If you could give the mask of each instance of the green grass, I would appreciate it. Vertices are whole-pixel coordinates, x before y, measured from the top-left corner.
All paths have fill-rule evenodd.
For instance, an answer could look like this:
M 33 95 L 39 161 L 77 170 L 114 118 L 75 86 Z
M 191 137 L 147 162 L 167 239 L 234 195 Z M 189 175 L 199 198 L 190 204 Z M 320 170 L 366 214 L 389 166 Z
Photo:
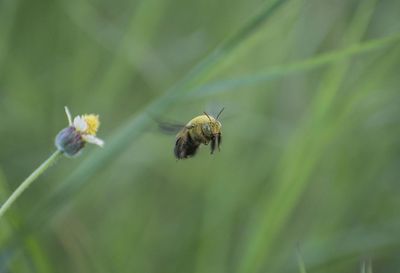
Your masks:
M 85 148 L 83 155 L 74 159 L 64 159 L 50 169 L 21 196 L 0 222 L 0 272 L 217 272 L 254 273 L 265 272 L 395 272 L 400 266 L 397 256 L 399 250 L 398 185 L 400 98 L 399 94 L 400 42 L 399 4 L 395 1 L 307 1 L 303 0 L 271 1 L 131 1 L 109 2 L 100 0 L 57 2 L 45 0 L 41 2 L 17 1 L 0 1 L 0 196 L 3 201 L 36 166 L 54 150 L 53 141 L 58 131 L 67 125 L 62 107 L 67 104 L 73 113 L 100 113 L 102 124 L 98 135 L 106 141 L 105 149 Z M 174 137 L 159 133 L 153 117 L 184 122 L 213 106 L 226 108 L 223 117 L 223 143 L 220 153 L 210 156 L 208 147 L 202 147 L 195 158 L 177 162 L 172 155 Z

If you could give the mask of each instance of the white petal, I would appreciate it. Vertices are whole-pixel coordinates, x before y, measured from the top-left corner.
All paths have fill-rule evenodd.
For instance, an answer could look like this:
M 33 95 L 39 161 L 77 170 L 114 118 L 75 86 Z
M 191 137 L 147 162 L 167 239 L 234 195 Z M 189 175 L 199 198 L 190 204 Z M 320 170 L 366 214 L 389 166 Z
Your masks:
M 65 106 L 65 110 L 70 127 L 71 125 L 72 127 L 72 119 L 71 114 L 67 106 Z
M 88 126 L 85 120 L 80 116 L 76 116 L 74 119 L 73 124 L 77 131 L 84 132 L 86 131 Z
M 104 145 L 104 141 L 92 135 L 82 135 L 83 140 L 89 143 L 97 145 L 101 147 L 105 146 Z

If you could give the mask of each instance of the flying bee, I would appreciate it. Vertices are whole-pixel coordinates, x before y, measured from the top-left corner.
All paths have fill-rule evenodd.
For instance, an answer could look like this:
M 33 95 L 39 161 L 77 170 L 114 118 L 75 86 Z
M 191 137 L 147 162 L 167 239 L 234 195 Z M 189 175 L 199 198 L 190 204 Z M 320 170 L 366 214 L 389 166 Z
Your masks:
M 208 145 L 210 142 L 211 154 L 213 154 L 216 149 L 220 150 L 221 139 L 221 129 L 222 125 L 218 119 L 224 109 L 223 107 L 216 117 L 216 118 L 204 112 L 204 114 L 196 117 L 191 120 L 184 126 L 165 123 L 159 123 L 162 130 L 166 132 L 179 131 L 176 136 L 176 140 L 174 150 L 174 154 L 177 159 L 185 159 L 194 156 L 201 144 Z
M 197 116 L 191 120 L 180 130 L 176 136 L 176 141 L 174 150 L 174 154 L 177 159 L 185 159 L 194 156 L 200 144 L 208 145 L 210 143 L 211 150 L 211 154 L 213 154 L 216 148 L 220 149 L 220 145 L 222 140 L 221 135 L 221 129 L 222 125 L 218 119 L 224 108 L 222 108 L 215 119 L 204 111 L 204 115 Z

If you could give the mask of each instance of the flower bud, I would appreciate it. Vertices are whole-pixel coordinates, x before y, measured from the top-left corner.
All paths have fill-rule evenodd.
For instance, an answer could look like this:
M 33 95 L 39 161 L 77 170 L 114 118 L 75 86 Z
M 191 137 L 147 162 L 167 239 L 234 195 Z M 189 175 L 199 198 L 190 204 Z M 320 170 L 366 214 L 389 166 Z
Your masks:
M 65 155 L 69 156 L 73 156 L 78 154 L 80 150 L 84 147 L 85 143 L 86 142 L 82 139 L 82 135 L 72 126 L 65 128 L 59 132 L 55 139 L 55 145 L 59 151 L 62 151 Z

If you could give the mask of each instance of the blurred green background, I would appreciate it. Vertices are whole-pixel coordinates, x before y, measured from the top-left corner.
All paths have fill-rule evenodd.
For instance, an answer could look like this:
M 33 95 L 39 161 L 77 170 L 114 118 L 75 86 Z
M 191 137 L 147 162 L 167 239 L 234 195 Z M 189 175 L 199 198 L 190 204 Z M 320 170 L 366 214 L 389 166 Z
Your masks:
M 400 2 L 395 0 L 267 0 L 209 0 L 197 1 L 175 0 L 142 0 L 126 1 L 86 0 L 54 1 L 0 0 L 0 196 L 3 201 L 23 179 L 54 151 L 54 136 L 68 124 L 62 107 L 68 105 L 73 114 L 100 113 L 102 125 L 98 135 L 107 142 L 103 150 L 89 145 L 80 157 L 72 159 L 63 158 L 28 189 L 0 222 L 0 272 L 172 272 L 214 273 L 303 272 L 395 272 L 400 268 L 400 184 L 400 91 Z M 174 136 L 161 134 L 154 119 L 184 123 L 205 110 L 216 113 L 224 105 L 222 151 L 211 156 L 208 147 L 201 147 L 197 156 L 189 160 L 176 161 L 173 156 Z

